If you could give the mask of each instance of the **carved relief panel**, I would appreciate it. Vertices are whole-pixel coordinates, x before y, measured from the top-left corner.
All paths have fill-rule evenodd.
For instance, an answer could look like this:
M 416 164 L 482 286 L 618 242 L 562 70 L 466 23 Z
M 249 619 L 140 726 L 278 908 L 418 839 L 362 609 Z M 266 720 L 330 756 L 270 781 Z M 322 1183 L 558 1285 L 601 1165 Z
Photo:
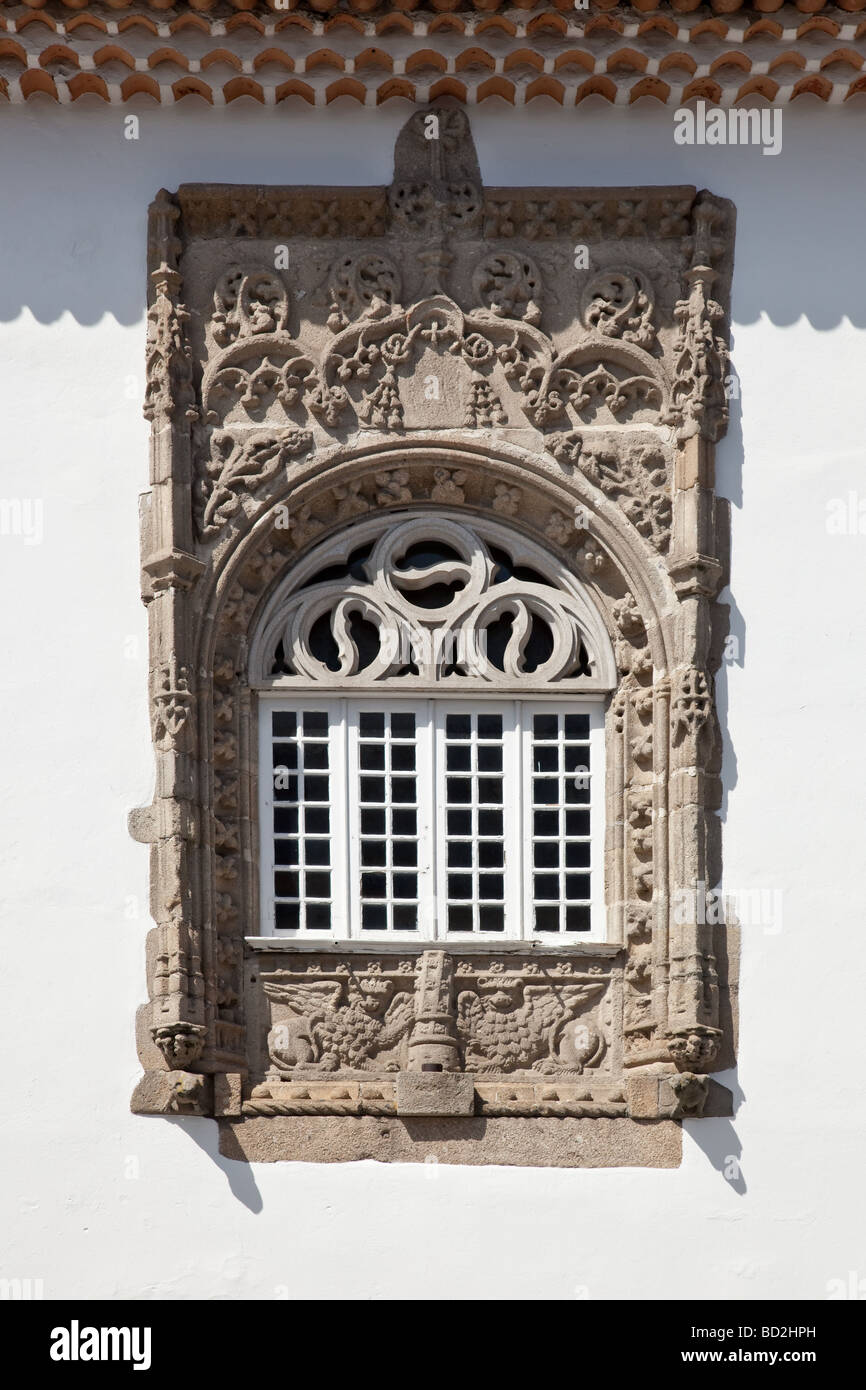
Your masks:
M 725 571 L 712 451 L 727 422 L 726 312 L 734 240 L 731 205 L 693 189 L 483 189 L 465 113 L 441 107 L 433 128 L 420 112 L 400 132 L 390 189 L 298 189 L 190 186 L 158 196 L 151 210 L 146 412 L 153 423 L 151 489 L 143 515 L 143 594 L 150 611 L 152 723 L 158 774 L 154 805 L 132 815 L 133 834 L 151 845 L 150 999 L 138 1021 L 144 1075 L 133 1104 L 142 1113 L 208 1113 L 222 1117 L 225 1151 L 249 1156 L 414 1158 L 412 1123 L 453 1124 L 448 1161 L 668 1162 L 671 1121 L 727 1103 L 708 1073 L 732 1060 L 726 949 L 719 931 L 672 909 L 684 890 L 718 881 L 718 732 L 712 683 L 722 617 L 715 601 Z M 400 674 L 382 653 L 362 670 L 350 632 L 353 612 L 377 625 L 416 621 L 418 601 L 394 583 L 424 516 L 451 556 L 446 582 L 460 594 L 468 632 L 486 611 L 511 613 L 515 628 L 492 684 L 513 690 L 525 673 L 518 600 L 556 636 L 534 688 L 547 697 L 563 683 L 605 701 L 604 941 L 326 941 L 262 938 L 256 732 L 261 694 L 298 680 L 337 690 L 360 675 L 375 690 Z M 354 572 L 309 606 L 303 579 L 323 545 Z M 435 671 L 410 663 L 418 687 L 488 681 L 478 664 Z M 520 547 L 561 571 L 568 596 L 543 592 Z M 583 1158 L 574 1125 L 605 1122 L 604 1157 Z M 329 673 L 312 648 L 320 619 L 340 653 Z M 509 593 L 494 553 L 512 553 L 515 593 Z M 399 1144 L 388 1147 L 377 1121 L 398 1124 Z M 655 1141 L 635 1120 L 659 1122 Z

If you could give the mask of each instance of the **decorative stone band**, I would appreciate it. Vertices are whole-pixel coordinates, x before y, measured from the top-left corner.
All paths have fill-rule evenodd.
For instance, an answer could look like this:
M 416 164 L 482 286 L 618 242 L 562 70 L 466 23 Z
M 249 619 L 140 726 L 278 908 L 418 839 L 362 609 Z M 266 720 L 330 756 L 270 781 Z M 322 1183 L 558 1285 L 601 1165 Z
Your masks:
M 625 1086 L 584 1088 L 540 1086 L 519 1088 L 479 1083 L 469 1084 L 469 1106 L 454 1107 L 452 1095 L 447 1092 L 448 1074 L 424 1078 L 428 1099 L 422 1110 L 413 1094 L 401 1104 L 399 1079 L 375 1084 L 352 1082 L 310 1086 L 268 1084 L 257 1087 L 250 1098 L 232 1110 L 217 1109 L 217 1115 L 242 1119 L 277 1117 L 397 1117 L 421 1114 L 444 1116 L 462 1114 L 480 1118 L 615 1119 L 671 1119 L 698 1118 L 710 1108 L 715 1116 L 730 1115 L 730 1094 L 707 1078 L 689 1072 L 670 1076 L 629 1078 Z M 137 1113 L 214 1114 L 211 1079 L 187 1072 L 150 1073 L 140 1085 L 132 1106 Z M 441 1085 L 445 1093 L 441 1104 L 437 1105 L 436 1092 Z

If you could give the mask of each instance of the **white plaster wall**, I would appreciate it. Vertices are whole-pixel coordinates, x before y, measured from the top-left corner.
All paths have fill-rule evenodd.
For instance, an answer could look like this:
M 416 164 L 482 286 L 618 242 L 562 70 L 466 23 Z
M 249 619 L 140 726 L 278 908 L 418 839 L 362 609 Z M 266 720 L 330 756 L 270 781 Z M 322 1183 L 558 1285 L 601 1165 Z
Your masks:
M 829 110 L 807 98 L 785 115 L 783 153 L 675 147 L 671 115 L 644 101 L 627 113 L 589 102 L 575 113 L 538 101 L 520 114 L 490 101 L 472 115 L 484 178 L 489 184 L 695 183 L 732 198 L 739 209 L 732 318 L 743 406 L 719 452 L 719 489 L 733 501 L 734 632 L 745 636 L 740 659 L 719 680 L 727 720 L 725 855 L 728 886 L 783 891 L 782 931 L 745 930 L 737 1117 L 686 1124 L 680 1170 L 575 1171 L 359 1165 L 248 1167 L 218 1158 L 214 1122 L 133 1118 L 127 1104 L 137 1073 L 131 1021 L 144 992 L 147 851 L 127 837 L 126 811 L 150 799 L 152 774 L 145 701 L 145 614 L 138 598 L 136 494 L 147 486 L 147 427 L 141 416 L 146 205 L 158 188 L 186 181 L 388 183 L 394 137 L 409 108 L 393 103 L 376 112 L 343 100 L 322 113 L 294 104 L 270 115 L 245 102 L 220 113 L 188 102 L 177 112 L 141 105 L 141 140 L 123 140 L 123 113 L 87 99 L 64 111 L 42 101 L 4 113 L 0 149 L 0 497 L 43 499 L 44 540 L 1 536 L 4 712 L 0 733 L 4 916 L 0 1008 L 4 1041 L 0 1276 L 43 1278 L 46 1296 L 415 1298 L 730 1297 L 824 1298 L 828 1279 L 866 1276 L 862 1207 L 864 1128 L 862 1109 L 864 726 L 866 536 L 826 534 L 827 499 L 866 492 L 866 267 L 861 250 L 866 198 L 862 110 Z M 725 1181 L 727 1155 L 740 1156 L 742 1180 Z

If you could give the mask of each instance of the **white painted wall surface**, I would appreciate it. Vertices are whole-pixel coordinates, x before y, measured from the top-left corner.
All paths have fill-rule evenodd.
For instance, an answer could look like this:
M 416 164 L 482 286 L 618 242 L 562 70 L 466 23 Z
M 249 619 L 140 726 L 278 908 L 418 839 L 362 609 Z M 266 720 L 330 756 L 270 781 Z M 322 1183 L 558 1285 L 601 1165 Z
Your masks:
M 739 1075 L 725 1078 L 741 1100 L 735 1119 L 686 1123 L 682 1167 L 676 1171 L 245 1165 L 220 1159 L 214 1121 L 133 1118 L 127 1105 L 137 1074 L 132 1017 L 143 996 L 148 852 L 126 834 L 127 809 L 150 800 L 152 771 L 145 698 L 146 615 L 138 599 L 137 494 L 147 486 L 147 426 L 142 417 L 146 205 L 158 188 L 187 181 L 388 183 L 395 135 L 410 109 L 395 102 L 375 112 L 344 100 L 319 113 L 294 103 L 272 114 L 245 102 L 219 112 L 188 102 L 175 112 L 141 104 L 141 140 L 123 139 L 123 112 L 87 98 L 66 111 L 40 101 L 3 113 L 0 146 L 0 497 L 43 500 L 43 543 L 1 536 L 3 639 L 0 769 L 4 913 L 0 1018 L 4 1035 L 0 1277 L 43 1278 L 46 1297 L 439 1298 L 826 1297 L 828 1280 L 864 1277 L 862 1067 L 866 536 L 827 534 L 827 501 L 866 492 L 866 169 L 861 110 L 831 110 L 807 97 L 785 113 L 783 153 L 674 146 L 672 114 L 646 101 L 623 113 L 597 101 L 568 112 L 540 100 L 518 113 L 492 101 L 470 114 L 487 184 L 695 183 L 734 200 L 739 210 L 732 318 L 742 408 L 719 452 L 719 490 L 733 500 L 734 632 L 745 636 L 741 659 L 719 677 L 722 716 L 727 709 L 725 854 L 727 886 L 783 892 L 782 930 L 745 929 Z M 725 1181 L 727 1155 L 740 1157 L 742 1180 Z

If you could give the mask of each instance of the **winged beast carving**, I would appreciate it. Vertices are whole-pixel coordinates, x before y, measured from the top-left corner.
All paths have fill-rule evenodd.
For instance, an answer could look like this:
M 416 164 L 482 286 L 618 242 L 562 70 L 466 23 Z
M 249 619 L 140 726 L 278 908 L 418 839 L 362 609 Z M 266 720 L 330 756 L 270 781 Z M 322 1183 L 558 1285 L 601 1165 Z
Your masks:
M 526 984 L 520 975 L 479 976 L 475 990 L 462 992 L 457 999 L 457 1027 L 465 1049 L 464 1067 L 467 1072 L 508 1072 L 527 1068 L 541 1072 L 580 1071 L 600 1060 L 604 1044 L 594 1024 L 576 1019 L 582 1008 L 606 985 L 606 980 L 591 980 L 565 984 Z
M 414 1022 L 412 992 L 397 991 L 395 982 L 385 977 L 370 975 L 340 981 L 301 982 L 273 979 L 265 983 L 265 992 L 273 1002 L 287 1006 L 290 1017 L 273 1025 L 268 1035 L 268 1051 L 272 1065 L 281 1075 L 302 1067 L 331 1072 L 341 1069 L 368 1069 L 377 1055 L 397 1050 Z M 400 1063 L 389 1058 L 384 1064 L 384 1070 L 397 1071 Z

